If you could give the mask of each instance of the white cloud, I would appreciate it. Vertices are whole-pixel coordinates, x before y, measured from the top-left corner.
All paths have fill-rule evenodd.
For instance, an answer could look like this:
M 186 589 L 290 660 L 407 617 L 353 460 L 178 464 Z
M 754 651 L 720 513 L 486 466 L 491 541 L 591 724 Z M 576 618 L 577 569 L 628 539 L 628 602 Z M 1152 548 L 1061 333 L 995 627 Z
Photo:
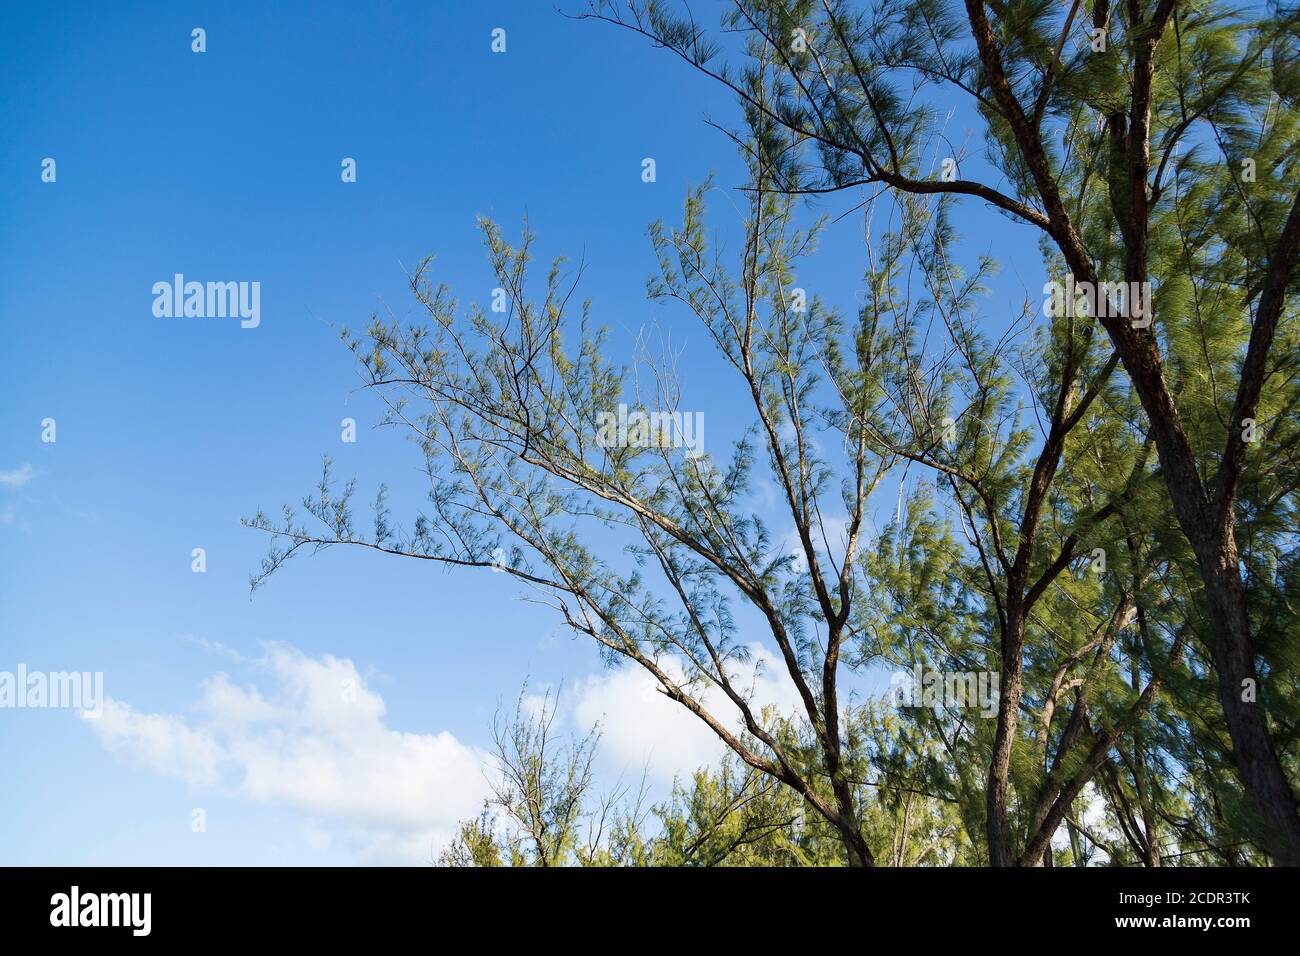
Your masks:
M 35 470 L 30 463 L 24 463 L 20 468 L 6 471 L 0 471 L 0 485 L 11 488 L 19 488 L 27 484 L 36 474 Z
M 153 772 L 177 778 L 198 788 L 216 783 L 222 755 L 220 747 L 211 736 L 191 729 L 179 718 L 167 715 L 140 714 L 127 705 L 110 698 L 105 700 L 102 713 L 96 718 L 86 717 L 87 722 L 110 752 L 127 757 Z
M 602 730 L 600 749 L 604 759 L 613 762 L 618 769 L 637 775 L 644 769 L 650 779 L 665 783 L 678 776 L 686 777 L 700 767 L 717 763 L 726 751 L 726 745 L 694 714 L 656 690 L 657 680 L 634 663 L 590 678 L 577 687 L 571 716 L 583 729 L 599 722 Z M 762 646 L 751 646 L 749 663 L 731 668 L 732 684 L 749 699 L 756 714 L 769 705 L 787 716 L 802 712 L 797 693 L 785 673 L 784 665 Z M 720 690 L 711 685 L 692 694 L 729 729 L 739 732 L 743 727 L 740 712 Z M 681 668 L 673 662 L 660 663 L 674 680 L 682 678 Z
M 388 727 L 383 697 L 368 687 L 352 661 L 328 656 L 312 657 L 285 645 L 273 644 L 257 659 L 225 655 L 254 674 L 257 682 L 243 684 L 222 671 L 205 680 L 187 715 L 142 713 L 123 701 L 107 699 L 102 716 L 86 723 L 109 751 L 152 772 L 183 781 L 196 789 L 231 791 L 255 803 L 287 808 L 301 814 L 303 843 L 316 851 L 350 851 L 375 862 L 427 863 L 450 838 L 459 822 L 476 815 L 490 789 L 486 777 L 496 764 L 488 752 L 464 745 L 449 733 L 408 733 Z M 663 784 L 720 760 L 726 747 L 701 720 L 656 690 L 655 679 L 635 664 L 592 676 L 564 691 L 560 712 L 580 732 L 601 723 L 600 763 L 614 775 L 639 776 L 644 768 L 650 781 Z M 799 701 L 779 659 L 756 644 L 747 664 L 733 666 L 733 683 L 753 700 L 756 711 L 770 705 L 787 714 L 799 713 Z M 741 730 L 740 714 L 720 690 L 700 688 L 695 696 L 730 728 Z M 535 715 L 542 698 L 532 694 L 524 706 Z M 675 680 L 682 676 L 679 665 L 663 663 Z
M 370 858 L 396 862 L 428 862 L 431 852 L 446 841 L 459 821 L 475 815 L 488 791 L 483 769 L 490 764 L 487 753 L 465 745 L 448 733 L 422 734 L 397 731 L 385 725 L 385 701 L 368 687 L 351 661 L 326 655 L 315 659 L 285 645 L 267 645 L 265 656 L 254 663 L 266 686 L 239 686 L 222 672 L 204 682 L 192 722 L 173 715 L 142 714 L 121 701 L 108 700 L 101 718 L 87 722 L 108 749 L 157 773 L 182 780 L 195 787 L 226 786 L 254 802 L 285 807 L 304 813 L 309 846 L 327 847 L 336 842 L 355 847 Z
M 687 775 L 702 765 L 715 763 L 723 751 L 723 746 L 714 733 L 696 717 L 679 704 L 656 691 L 657 681 L 640 667 L 633 665 L 587 679 L 578 689 L 573 715 L 579 726 L 587 727 L 600 723 L 602 731 L 600 750 L 601 756 L 636 775 L 644 768 L 650 777 L 659 781 L 671 781 L 676 774 Z

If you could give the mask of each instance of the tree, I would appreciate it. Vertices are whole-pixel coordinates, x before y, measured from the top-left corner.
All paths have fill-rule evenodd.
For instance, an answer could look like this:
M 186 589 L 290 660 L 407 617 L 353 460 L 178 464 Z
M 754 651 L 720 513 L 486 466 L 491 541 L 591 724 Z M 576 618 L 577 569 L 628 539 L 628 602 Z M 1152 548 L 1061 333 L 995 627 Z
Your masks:
M 611 342 L 557 259 L 537 292 L 529 278 L 533 236 L 513 248 L 493 222 L 481 224 L 505 310 L 461 309 L 424 261 L 410 280 L 427 322 L 380 320 L 344 338 L 392 424 L 419 443 L 430 483 L 429 508 L 399 527 L 380 488 L 372 533 L 358 531 L 351 482 L 336 494 L 328 463 L 305 512 L 247 519 L 273 539 L 254 588 L 299 552 L 346 544 L 458 567 L 502 570 L 616 662 L 640 667 L 725 744 L 734 758 L 677 793 L 651 861 L 827 862 L 827 834 L 841 863 L 1010 863 L 1198 861 L 1295 862 L 1294 740 L 1295 522 L 1300 377 L 1292 286 L 1296 67 L 1283 42 L 1297 32 L 1294 17 L 1234 18 L 1215 6 L 1095 7 L 1085 45 L 1066 50 L 1082 11 L 1026 2 L 958 15 L 935 0 L 874 4 L 735 2 L 724 22 L 747 67 L 734 73 L 701 27 L 665 4 L 596 5 L 591 13 L 646 35 L 732 89 L 745 117 L 733 136 L 749 168 L 740 252 L 730 263 L 709 235 L 705 185 L 689 193 L 680 227 L 651 226 L 658 267 L 647 292 L 698 322 L 751 422 L 722 452 L 700 448 L 672 354 L 642 345 L 631 372 L 607 356 Z M 1044 322 L 1031 302 L 1003 319 L 983 305 L 992 259 L 964 257 L 951 215 L 962 197 L 974 197 L 1041 232 L 1044 273 L 1059 278 Z M 797 269 L 815 251 L 820 225 L 801 222 L 799 199 L 864 187 L 864 301 L 847 319 L 798 284 Z M 973 99 L 1003 190 L 924 163 L 939 138 L 933 93 L 954 90 Z M 883 665 L 946 680 L 940 699 L 889 711 L 855 693 Z M 762 706 L 756 678 L 775 672 L 799 705 L 789 715 Z M 457 860 L 489 861 L 486 817 L 462 830 Z M 875 530 L 870 511 L 883 490 L 897 493 L 894 521 Z M 517 798 L 498 801 L 528 833 L 544 819 Z M 562 859 L 568 844 L 533 841 L 533 858 Z M 1249 184 L 1234 164 L 1249 136 L 1255 162 Z M 775 509 L 757 504 L 759 481 L 775 487 Z M 517 763 L 536 741 L 514 740 Z
M 436 860 L 443 866 L 528 866 L 544 868 L 568 865 L 637 865 L 646 855 L 643 830 L 645 782 L 629 802 L 629 788 L 621 787 L 597 802 L 592 798 L 592 765 L 599 741 L 599 727 L 566 742 L 558 741 L 554 729 L 558 700 L 548 691 L 539 698 L 528 696 L 525 684 L 508 719 L 498 710 L 492 724 L 495 765 L 488 770 L 493 794 L 478 817 L 461 823 L 456 837 Z
M 682 299 L 700 317 L 754 409 L 756 423 L 723 462 L 684 445 L 679 388 L 670 366 L 644 355 L 662 424 L 656 428 L 645 399 L 603 354 L 604 332 L 591 330 L 585 304 L 569 352 L 565 337 L 572 287 L 563 285 L 560 262 L 551 267 L 542 301 L 532 302 L 524 288 L 532 238 L 512 249 L 492 222 L 483 225 L 490 260 L 510 305 L 504 314 L 473 308 L 462 323 L 446 288 L 431 285 L 424 262 L 410 283 L 434 324 L 407 328 L 374 320 L 363 336 L 345 334 L 371 387 L 384 397 L 392 421 L 412 430 L 421 443 L 431 481 L 433 514 L 420 516 L 407 534 L 391 528 L 381 490 L 374 535 L 366 540 L 355 534 L 349 487 L 333 498 L 328 471 L 305 508 L 325 525 L 323 535 L 300 525 L 290 508 L 277 525 L 260 513 L 248 523 L 276 536 L 256 585 L 301 549 L 355 544 L 462 566 L 495 567 L 534 587 L 572 629 L 651 673 L 665 694 L 691 711 L 748 764 L 793 788 L 836 829 L 850 863 L 871 865 L 874 857 L 863 836 L 855 789 L 846 777 L 839 697 L 840 657 L 854 597 L 856 557 L 867 499 L 888 468 L 888 459 L 870 452 L 860 429 L 850 461 L 846 539 L 835 543 L 820 513 L 832 474 L 815 460 L 802 405 L 817 382 L 816 338 L 838 334 L 837 319 L 814 304 L 807 318 L 794 312 L 789 295 L 791 261 L 809 250 L 815 236 L 792 227 L 792 203 L 761 192 L 752 201 L 738 278 L 731 278 L 705 248 L 701 189 L 689 197 L 683 228 L 652 230 L 663 272 L 651 295 Z M 742 671 L 754 649 L 738 640 L 734 601 L 742 600 L 764 625 L 817 745 L 808 752 L 787 747 L 763 724 Z M 798 539 L 800 561 L 773 546 L 774 536 L 746 500 L 757 446 L 764 449 Z M 604 525 L 603 552 L 624 545 L 631 563 L 619 569 L 578 534 L 575 523 Z M 626 436 L 609 435 L 606 417 L 622 403 L 641 415 Z M 810 616 L 824 622 L 828 633 L 820 645 L 807 630 Z M 757 747 L 738 735 L 736 716 Z M 865 391 L 851 400 L 862 406 L 871 396 Z
M 592 794 L 590 769 L 601 741 L 598 727 L 558 748 L 554 727 L 558 697 L 529 698 L 524 690 L 509 721 L 499 713 L 491 724 L 495 746 L 494 794 L 477 817 L 464 821 L 449 846 L 437 858 L 438 865 L 458 867 L 647 866 L 746 866 L 837 865 L 844 857 L 839 835 L 798 793 L 730 753 L 714 766 L 700 766 L 686 781 L 676 780 L 667 799 L 645 811 L 646 787 L 620 787 L 598 799 Z M 889 832 L 892 862 L 943 862 L 953 830 L 940 805 L 911 789 L 893 799 L 868 800 L 864 810 L 868 831 Z M 794 724 L 767 713 L 783 735 L 796 733 Z
M 990 5 L 968 0 L 960 12 L 937 0 L 874 3 L 864 10 L 842 0 L 735 0 L 723 24 L 745 36 L 745 71 L 716 66 L 720 49 L 690 15 L 654 1 L 641 4 L 594 3 L 591 14 L 642 33 L 732 89 L 747 111 L 747 133 L 790 194 L 822 193 L 874 184 L 909 195 L 973 196 L 1037 230 L 1078 287 L 1092 290 L 1092 310 L 1141 405 L 1172 509 L 1193 553 L 1209 624 L 1207 639 L 1236 767 L 1277 861 L 1300 864 L 1300 816 L 1269 722 L 1289 710 L 1270 633 L 1261 635 L 1257 594 L 1278 588 L 1279 539 L 1266 532 L 1242 552 L 1242 526 L 1261 529 L 1293 516 L 1296 383 L 1295 263 L 1300 251 L 1300 200 L 1296 172 L 1299 15 L 1284 8 L 1237 10 L 1216 2 L 1053 5 L 1035 0 Z M 1011 567 L 1002 663 L 1008 675 L 987 808 L 992 862 L 1009 863 L 1005 779 L 1014 741 L 1025 578 L 1025 548 L 1067 432 L 1099 383 L 1080 353 L 1070 349 Z M 989 162 L 1008 190 L 955 176 L 928 177 L 917 167 L 921 147 L 934 137 L 934 102 L 926 94 L 969 96 L 984 123 Z M 1118 280 L 1137 292 L 1116 303 L 1106 291 Z M 1262 672 L 1270 689 L 1256 694 Z

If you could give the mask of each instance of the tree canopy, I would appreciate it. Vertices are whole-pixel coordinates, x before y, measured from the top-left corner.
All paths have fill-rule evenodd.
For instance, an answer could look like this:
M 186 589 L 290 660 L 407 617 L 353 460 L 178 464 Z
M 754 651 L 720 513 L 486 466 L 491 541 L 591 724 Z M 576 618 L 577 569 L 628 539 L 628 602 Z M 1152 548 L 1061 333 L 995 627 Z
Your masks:
M 726 744 L 729 759 L 680 783 L 667 803 L 610 816 L 586 806 L 589 738 L 508 784 L 482 819 L 468 822 L 445 862 L 741 864 L 1300 864 L 1296 690 L 1300 363 L 1296 261 L 1300 256 L 1300 15 L 1277 6 L 1194 2 L 733 0 L 714 23 L 700 23 L 685 3 L 595 3 L 581 16 L 636 32 L 733 93 L 739 117 L 727 133 L 744 158 L 743 242 L 729 253 L 713 237 L 707 184 L 690 192 L 679 221 L 649 228 L 658 267 L 646 291 L 674 317 L 706 332 L 724 385 L 747 410 L 748 428 L 704 449 L 685 438 L 692 391 L 665 350 L 618 356 L 562 258 L 534 281 L 532 234 L 512 244 L 495 222 L 481 223 L 487 254 L 502 293 L 499 309 L 460 305 L 425 260 L 409 283 L 424 314 L 416 323 L 373 317 L 363 332 L 343 332 L 367 386 L 421 449 L 430 486 L 426 506 L 400 524 L 380 489 L 372 531 L 358 528 L 351 482 L 339 490 L 328 469 L 303 510 L 246 519 L 273 539 L 254 588 L 300 551 L 347 544 L 473 569 L 499 569 L 615 663 L 641 668 Z M 861 271 L 842 280 L 866 291 L 852 314 L 833 309 L 798 280 L 824 232 L 806 213 L 844 195 L 864 222 Z M 997 265 L 953 225 L 959 203 L 964 216 L 1003 216 L 1037 238 L 1045 293 L 1009 310 L 986 294 Z M 883 671 L 948 675 L 938 698 L 895 707 L 861 690 Z M 943 110 L 960 99 L 982 125 L 979 159 L 953 152 L 942 133 Z M 799 703 L 789 714 L 761 705 L 751 681 L 760 648 Z M 520 714 L 498 745 L 506 769 L 534 759 L 536 728 Z M 584 846 L 576 822 L 593 813 L 613 823 Z M 881 495 L 897 496 L 892 520 L 877 528 L 869 518 Z M 776 487 L 775 505 L 755 507 L 758 484 Z

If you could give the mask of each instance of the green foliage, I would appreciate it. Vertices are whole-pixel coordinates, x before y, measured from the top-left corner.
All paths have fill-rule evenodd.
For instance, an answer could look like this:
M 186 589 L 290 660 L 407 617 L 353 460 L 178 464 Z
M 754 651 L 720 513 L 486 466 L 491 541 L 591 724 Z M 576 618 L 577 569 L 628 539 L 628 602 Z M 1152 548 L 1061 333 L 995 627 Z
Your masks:
M 745 0 L 730 6 L 715 37 L 677 3 L 593 4 L 592 13 L 650 38 L 733 91 L 742 117 L 732 135 L 750 169 L 738 253 L 722 253 L 704 185 L 688 193 L 680 224 L 650 226 L 657 267 L 647 295 L 701 327 L 749 422 L 727 445 L 683 449 L 670 428 L 611 445 L 599 422 L 615 408 L 680 415 L 692 407 L 669 350 L 641 340 L 628 368 L 558 259 L 534 285 L 530 232 L 514 247 L 491 221 L 481 227 L 505 311 L 460 306 L 423 262 L 410 281 L 423 321 L 379 320 L 345 339 L 388 418 L 420 446 L 430 487 L 427 509 L 397 524 L 380 489 L 372 534 L 357 530 L 350 482 L 337 494 L 328 469 L 298 515 L 249 519 L 274 542 L 254 586 L 300 551 L 349 544 L 466 568 L 500 569 L 614 662 L 639 667 L 727 744 L 727 759 L 698 771 L 651 811 L 589 794 L 594 736 L 548 751 L 549 711 L 496 728 L 504 781 L 481 817 L 466 823 L 441 862 L 458 865 L 983 865 L 1254 865 L 1288 859 L 1286 795 L 1265 794 L 1241 759 L 1274 760 L 1284 791 L 1297 781 L 1300 428 L 1300 328 L 1297 307 L 1300 26 L 1294 13 L 1214 2 L 1066 5 L 1030 0 L 964 7 L 941 0 Z M 1155 321 L 1142 324 L 1132 295 L 1041 315 L 1037 301 L 993 313 L 985 293 L 998 264 L 967 252 L 952 222 L 955 204 L 974 200 L 1041 233 L 1044 277 L 1149 284 Z M 800 286 L 800 268 L 816 251 L 824 222 L 806 223 L 798 198 L 865 188 L 860 304 L 846 316 Z M 886 671 L 997 675 L 997 700 L 892 708 L 870 689 Z M 943 156 L 950 95 L 966 97 L 983 124 L 982 157 Z M 752 691 L 758 663 L 770 661 L 798 704 L 791 714 L 765 709 Z M 1244 712 L 1234 705 L 1241 675 L 1259 685 Z M 871 527 L 882 497 L 892 498 L 892 521 Z M 756 505 L 759 488 L 775 489 L 775 506 Z

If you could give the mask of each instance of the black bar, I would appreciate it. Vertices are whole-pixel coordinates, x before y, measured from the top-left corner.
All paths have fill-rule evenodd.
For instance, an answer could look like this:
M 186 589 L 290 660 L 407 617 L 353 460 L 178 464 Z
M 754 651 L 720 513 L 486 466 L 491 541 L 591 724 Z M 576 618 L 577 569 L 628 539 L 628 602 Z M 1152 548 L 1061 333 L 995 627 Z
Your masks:
M 787 932 L 811 948 L 830 927 L 869 948 L 896 934 L 919 945 L 947 942 L 989 943 L 1006 933 L 1005 942 L 1052 939 L 1084 945 L 1097 935 L 1163 937 L 1196 933 L 1219 944 L 1256 931 L 1290 935 L 1298 906 L 1295 870 L 1215 868 L 998 870 L 979 869 L 775 870 L 463 870 L 424 868 L 286 869 L 255 868 L 0 868 L 0 924 L 7 942 L 35 936 L 51 943 L 75 935 L 75 942 L 158 940 L 176 942 L 317 941 L 324 944 L 363 943 L 401 935 L 451 946 L 453 940 L 488 932 L 497 944 L 504 939 L 553 943 L 568 932 L 580 940 L 599 927 L 637 928 L 633 937 L 698 940 L 686 933 L 730 934 L 763 942 Z M 54 926 L 51 921 L 69 921 L 74 885 L 84 915 L 102 910 L 106 922 L 117 914 L 119 926 Z M 149 894 L 148 933 L 143 934 L 144 894 Z M 142 894 L 130 899 L 115 895 L 103 906 L 101 894 Z

